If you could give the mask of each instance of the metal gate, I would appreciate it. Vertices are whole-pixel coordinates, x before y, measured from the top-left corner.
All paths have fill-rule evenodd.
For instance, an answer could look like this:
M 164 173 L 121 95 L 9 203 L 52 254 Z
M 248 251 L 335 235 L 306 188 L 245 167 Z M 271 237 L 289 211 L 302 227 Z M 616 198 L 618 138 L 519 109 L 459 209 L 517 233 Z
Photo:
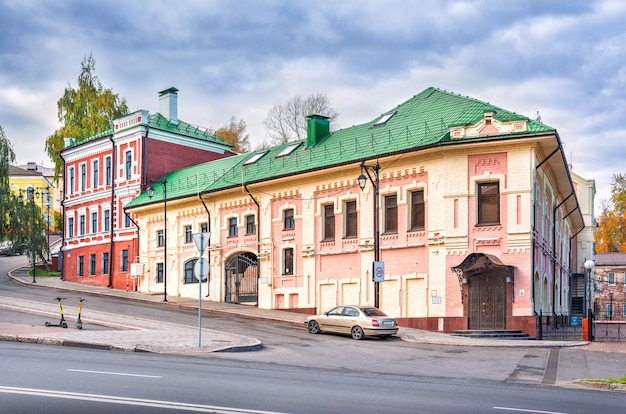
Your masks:
M 476 330 L 497 330 L 506 328 L 506 306 L 505 302 L 506 284 L 505 278 L 500 275 L 487 273 L 485 274 L 475 275 L 469 278 L 469 329 Z
M 235 255 L 226 263 L 225 270 L 225 302 L 231 303 L 250 302 L 258 302 L 258 263 L 256 255 L 247 252 Z

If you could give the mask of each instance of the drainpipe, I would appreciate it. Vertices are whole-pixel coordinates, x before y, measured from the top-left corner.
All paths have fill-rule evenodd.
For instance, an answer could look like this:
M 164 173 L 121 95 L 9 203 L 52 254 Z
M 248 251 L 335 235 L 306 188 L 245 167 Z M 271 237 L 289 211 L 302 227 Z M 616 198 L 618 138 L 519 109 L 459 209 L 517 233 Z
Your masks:
M 111 288 L 113 283 L 114 261 L 114 227 L 115 219 L 114 221 L 115 213 L 115 180 L 117 168 L 116 165 L 117 156 L 116 158 L 116 148 L 114 140 L 112 134 L 109 138 L 112 145 L 112 158 L 111 165 L 112 163 L 111 176 L 111 195 L 110 236 L 109 263 L 109 281 L 107 287 Z
M 63 280 L 64 271 L 66 266 L 65 249 L 64 251 L 65 243 L 65 237 L 66 231 L 65 224 L 65 196 L 67 193 L 67 180 L 65 179 L 66 175 L 66 161 L 63 156 L 59 151 L 59 156 L 63 162 L 63 177 L 64 175 L 63 184 L 63 188 L 61 194 L 62 194 L 60 203 L 62 207 L 61 216 L 61 246 L 59 254 L 61 262 L 61 275 L 60 279 Z
M 260 212 L 260 205 L 251 193 L 248 188 L 246 183 L 244 182 L 243 187 L 246 192 L 257 206 L 257 218 L 258 216 L 257 223 L 257 260 L 259 260 L 260 252 L 260 234 L 261 228 L 260 217 L 261 219 Z M 260 275 L 260 266 L 256 266 L 258 267 L 257 276 L 257 296 L 258 294 L 258 286 Z M 259 302 L 257 298 L 257 308 Z
M 204 192 L 199 192 L 198 197 L 207 213 L 208 218 L 207 225 L 207 229 L 210 234 L 211 230 L 211 214 L 202 196 Z M 209 270 L 211 265 L 210 248 L 211 238 L 209 235 L 209 238 L 207 246 L 207 251 Z M 209 289 L 210 277 L 210 273 L 209 271 L 209 276 L 207 279 L 207 293 L 206 297 L 209 297 L 210 294 Z

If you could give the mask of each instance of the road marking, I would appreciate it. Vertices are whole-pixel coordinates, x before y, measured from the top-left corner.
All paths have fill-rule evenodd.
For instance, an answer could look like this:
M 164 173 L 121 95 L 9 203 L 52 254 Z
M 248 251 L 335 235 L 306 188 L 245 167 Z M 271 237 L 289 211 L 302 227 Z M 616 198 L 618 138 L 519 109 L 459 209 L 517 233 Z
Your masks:
M 218 414 L 286 414 L 281 412 L 240 409 L 236 408 L 184 403 L 168 401 L 121 397 L 105 395 L 77 393 L 59 391 L 0 386 L 0 393 L 16 394 L 42 397 L 66 399 L 97 402 L 135 406 L 152 407 L 162 409 L 180 410 Z
M 96 371 L 90 370 L 71 369 L 67 369 L 67 371 L 74 372 L 88 373 L 99 374 L 108 375 L 129 376 L 133 377 L 154 378 L 162 378 L 162 376 L 144 375 L 140 374 L 136 374 L 117 372 Z
M 547 411 L 538 410 L 526 409 L 519 408 L 505 407 L 492 407 L 493 409 L 498 410 L 503 410 L 521 412 L 533 413 L 544 414 L 566 414 L 566 413 Z

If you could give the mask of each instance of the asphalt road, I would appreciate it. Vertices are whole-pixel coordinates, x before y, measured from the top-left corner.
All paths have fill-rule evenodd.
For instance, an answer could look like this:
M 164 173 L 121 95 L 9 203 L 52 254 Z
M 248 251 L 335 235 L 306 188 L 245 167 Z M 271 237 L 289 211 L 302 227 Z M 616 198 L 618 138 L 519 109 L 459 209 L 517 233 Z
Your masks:
M 189 412 L 244 413 L 261 411 L 271 413 L 411 413 L 555 413 L 623 413 L 626 396 L 620 393 L 519 385 L 499 382 L 456 379 L 437 380 L 415 371 L 412 375 L 374 374 L 342 368 L 317 368 L 205 358 L 99 351 L 48 346 L 43 353 L 41 346 L 4 342 L 0 346 L 0 368 L 2 375 L 0 382 L 0 413 L 42 412 L 51 413 L 125 413 Z

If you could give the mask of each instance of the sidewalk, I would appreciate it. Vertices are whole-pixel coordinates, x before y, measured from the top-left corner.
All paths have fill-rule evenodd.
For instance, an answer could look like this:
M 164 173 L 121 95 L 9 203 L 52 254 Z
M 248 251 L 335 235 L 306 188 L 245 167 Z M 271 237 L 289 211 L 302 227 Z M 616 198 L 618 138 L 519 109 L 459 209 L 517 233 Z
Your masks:
M 70 329 L 40 327 L 0 323 L 0 340 L 8 340 L 136 351 L 174 353 L 259 350 L 262 346 L 261 342 L 254 338 L 204 329 L 200 335 L 197 329 L 124 315 L 124 320 L 116 320 L 115 315 L 91 311 L 86 311 L 82 317 L 83 323 L 109 326 L 111 330 L 78 330 L 74 328 L 75 318 L 66 316 Z M 600 343 L 581 341 L 554 341 L 512 340 L 458 337 L 447 334 L 401 327 L 398 333 L 402 340 L 413 343 L 481 347 L 536 347 L 545 348 L 578 347 L 589 350 L 626 353 L 626 343 Z M 27 268 L 19 268 L 9 273 L 9 277 L 25 285 L 40 288 L 53 288 L 68 291 L 78 296 L 82 293 L 116 297 L 198 310 L 198 300 L 169 296 L 167 302 L 163 302 L 163 296 L 62 281 L 55 277 L 39 277 L 34 284 Z M 257 307 L 204 300 L 201 305 L 204 311 L 233 315 L 243 318 L 273 321 L 305 328 L 304 321 L 308 315 L 278 310 L 262 309 Z M 49 304 L 9 298 L 0 296 L 0 308 L 22 311 L 27 309 L 29 313 L 48 316 L 58 321 L 58 304 L 51 300 Z M 202 341 L 200 347 L 199 335 Z

